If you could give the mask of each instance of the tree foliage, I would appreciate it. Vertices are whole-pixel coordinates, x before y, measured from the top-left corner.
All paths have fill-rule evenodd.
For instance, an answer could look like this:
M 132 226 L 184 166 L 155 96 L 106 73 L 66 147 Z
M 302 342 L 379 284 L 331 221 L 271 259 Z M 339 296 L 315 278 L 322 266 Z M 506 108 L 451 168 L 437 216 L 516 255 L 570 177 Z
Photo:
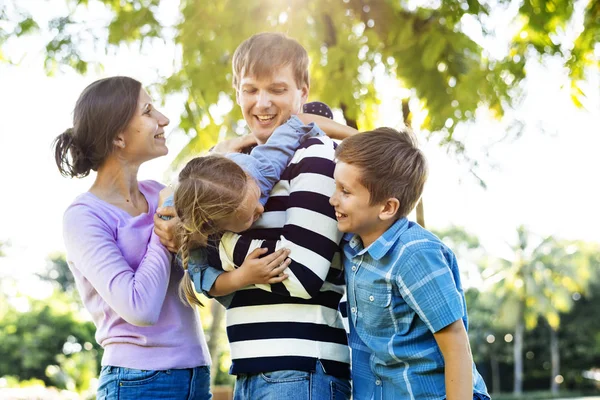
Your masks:
M 35 378 L 43 380 L 46 384 L 69 389 L 87 389 L 91 378 L 98 374 L 100 347 L 95 343 L 94 336 L 95 328 L 91 322 L 82 321 L 78 316 L 77 309 L 73 310 L 72 303 L 61 292 L 56 292 L 51 298 L 43 300 L 30 300 L 30 309 L 24 312 L 10 305 L 3 311 L 0 321 L 0 376 L 10 375 L 25 380 Z
M 449 0 L 411 3 L 393 0 L 347 0 L 332 2 L 313 0 L 261 0 L 242 2 L 235 0 L 206 1 L 183 0 L 180 5 L 180 17 L 175 24 L 161 22 L 159 0 L 133 0 L 128 2 L 109 0 L 65 0 L 70 7 L 69 14 L 50 21 L 49 29 L 53 37 L 46 47 L 46 66 L 50 72 L 58 65 L 69 65 L 79 72 L 85 72 L 89 62 L 96 61 L 81 50 L 83 37 L 90 34 L 95 43 L 109 47 L 127 43 L 149 44 L 151 38 L 174 40 L 180 50 L 175 73 L 157 82 L 163 94 L 183 92 L 186 96 L 180 127 L 190 134 L 191 140 L 184 153 L 195 153 L 212 146 L 223 133 L 235 131 L 241 118 L 240 111 L 233 104 L 230 67 L 232 52 L 240 42 L 255 33 L 263 31 L 282 31 L 298 39 L 307 49 L 311 58 L 312 96 L 342 110 L 348 123 L 365 130 L 374 126 L 379 100 L 374 83 L 374 71 L 380 70 L 397 79 L 399 93 L 416 101 L 428 113 L 420 129 L 441 133 L 457 152 L 464 148 L 451 137 L 458 123 L 473 120 L 477 107 L 484 106 L 500 117 L 518 98 L 519 83 L 526 75 L 526 59 L 535 53 L 561 56 L 570 69 L 574 84 L 574 101 L 583 96 L 576 83 L 584 77 L 585 68 L 599 63 L 593 52 L 599 36 L 599 0 L 585 0 L 581 3 L 566 0 L 523 0 L 514 15 L 516 34 L 503 58 L 493 58 L 467 32 L 474 27 L 485 37 L 495 35 L 487 30 L 487 22 L 498 10 L 510 9 L 516 3 L 511 0 L 501 0 L 497 2 Z M 102 3 L 113 15 L 102 30 L 90 31 L 78 17 L 77 10 L 88 7 L 93 3 Z M 572 23 L 577 3 L 586 5 L 582 31 L 574 41 L 564 42 L 563 33 Z M 23 33 L 34 29 L 37 23 L 13 3 L 12 15 L 21 15 L 12 26 Z M 0 30 L 0 46 L 10 32 L 5 27 Z M 0 19 L 7 20 L 7 5 L 0 8 Z M 411 111 L 398 109 L 399 115 Z M 220 110 L 214 106 L 218 103 L 224 105 Z M 230 111 L 221 116 L 223 108 Z

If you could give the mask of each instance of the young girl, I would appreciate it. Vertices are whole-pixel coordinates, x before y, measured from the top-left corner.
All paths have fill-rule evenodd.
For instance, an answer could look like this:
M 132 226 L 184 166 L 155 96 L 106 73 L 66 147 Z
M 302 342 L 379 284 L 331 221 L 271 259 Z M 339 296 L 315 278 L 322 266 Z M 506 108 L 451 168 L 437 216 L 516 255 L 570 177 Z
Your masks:
M 206 264 L 206 256 L 202 248 L 208 245 L 209 236 L 219 234 L 225 231 L 240 232 L 247 230 L 261 215 L 271 189 L 279 181 L 281 174 L 298 148 L 306 139 L 323 134 L 319 127 L 323 128 L 333 139 L 342 139 L 358 132 L 354 129 L 337 123 L 327 118 L 311 114 L 302 114 L 293 117 L 275 130 L 266 143 L 255 147 L 250 154 L 233 153 L 228 155 L 231 159 L 216 155 L 195 158 L 189 162 L 179 175 L 179 184 L 175 192 L 174 203 L 180 222 L 181 245 L 180 250 L 183 268 L 190 273 L 181 282 L 181 291 L 191 304 L 201 304 L 193 291 L 201 292 L 199 274 L 200 265 Z M 232 291 L 253 284 L 271 284 L 280 282 L 288 278 L 283 272 L 291 261 L 285 259 L 290 252 L 285 248 L 259 260 L 268 249 L 257 249 L 250 253 L 240 268 L 230 268 L 226 279 L 219 281 Z M 327 106 L 305 108 L 305 110 L 328 110 Z M 194 252 L 189 248 L 202 247 Z M 170 198 L 163 204 L 169 206 Z

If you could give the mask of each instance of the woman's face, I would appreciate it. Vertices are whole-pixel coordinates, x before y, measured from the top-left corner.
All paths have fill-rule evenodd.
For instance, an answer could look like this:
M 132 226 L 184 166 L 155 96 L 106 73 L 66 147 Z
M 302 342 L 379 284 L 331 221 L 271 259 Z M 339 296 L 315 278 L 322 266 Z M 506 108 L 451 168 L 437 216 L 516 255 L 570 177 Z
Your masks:
M 121 150 L 121 155 L 129 161 L 141 163 L 167 154 L 168 150 L 166 143 L 164 127 L 170 123 L 169 119 L 156 109 L 153 105 L 150 97 L 145 90 L 141 89 L 135 114 L 124 132 L 118 136 L 115 143 Z
M 257 219 L 261 216 L 264 211 L 264 207 L 259 203 L 260 195 L 260 190 L 253 178 L 248 178 L 248 183 L 245 197 L 242 203 L 234 213 L 219 224 L 219 228 L 224 231 L 229 231 L 237 233 L 248 230 Z

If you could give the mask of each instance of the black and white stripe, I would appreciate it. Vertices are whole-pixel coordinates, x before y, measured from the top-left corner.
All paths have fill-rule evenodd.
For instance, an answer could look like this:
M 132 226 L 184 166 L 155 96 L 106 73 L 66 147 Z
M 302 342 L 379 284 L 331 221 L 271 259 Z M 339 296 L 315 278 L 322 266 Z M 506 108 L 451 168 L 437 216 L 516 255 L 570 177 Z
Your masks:
M 227 311 L 227 328 L 233 363 L 231 373 L 255 373 L 287 369 L 314 371 L 317 358 L 321 361 L 328 374 L 347 377 L 349 373 L 349 353 L 346 336 L 338 306 L 345 289 L 339 247 L 342 235 L 338 230 L 333 208 L 328 202 L 335 189 L 334 177 L 334 142 L 326 137 L 316 137 L 305 141 L 295 155 L 272 191 L 264 213 L 251 230 L 240 235 L 228 235 L 235 245 L 221 246 L 221 258 L 239 266 L 250 252 L 259 247 L 267 247 L 271 252 L 284 247 L 290 249 L 292 262 L 286 272 L 290 277 L 281 284 L 259 285 L 236 292 Z

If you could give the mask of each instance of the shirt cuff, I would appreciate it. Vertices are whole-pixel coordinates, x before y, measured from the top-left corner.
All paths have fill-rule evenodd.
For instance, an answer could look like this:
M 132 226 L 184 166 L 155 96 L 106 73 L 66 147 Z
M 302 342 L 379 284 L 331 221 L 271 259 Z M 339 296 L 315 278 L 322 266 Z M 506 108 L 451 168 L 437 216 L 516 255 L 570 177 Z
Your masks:
M 209 298 L 214 298 L 209 293 L 214 284 L 216 280 L 224 271 L 218 270 L 207 265 L 203 266 L 204 267 L 196 266 L 188 269 L 188 272 L 190 275 L 194 284 L 194 287 L 197 292 L 203 294 Z

